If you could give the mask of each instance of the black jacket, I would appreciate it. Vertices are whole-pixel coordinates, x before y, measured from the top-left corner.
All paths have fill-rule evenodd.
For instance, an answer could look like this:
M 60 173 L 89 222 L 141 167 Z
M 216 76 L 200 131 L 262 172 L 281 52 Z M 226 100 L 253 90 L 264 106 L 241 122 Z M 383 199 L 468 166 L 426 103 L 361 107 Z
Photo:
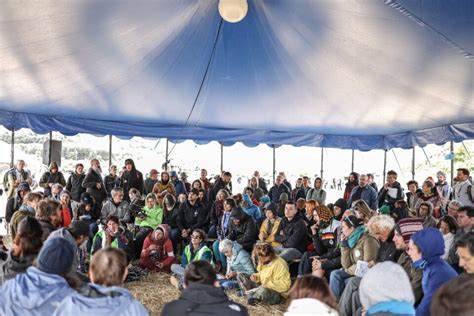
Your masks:
M 75 173 L 71 173 L 70 177 L 69 177 L 66 185 L 66 189 L 71 192 L 71 198 L 73 201 L 80 202 L 80 197 L 82 193 L 86 191 L 86 190 L 82 185 L 86 175 L 83 173 L 80 175 L 74 172 Z
M 220 315 L 233 316 L 248 315 L 247 309 L 243 306 L 230 300 L 220 288 L 205 284 L 191 283 L 188 287 L 184 289 L 179 299 L 178 299 L 166 304 L 163 309 L 161 314 L 162 316 L 211 315 Z
M 83 181 L 82 185 L 85 189 L 86 187 L 86 192 L 90 193 L 91 195 L 97 203 L 102 204 L 103 201 L 107 198 L 107 194 L 105 186 L 103 181 L 101 175 L 97 173 L 91 168 L 90 168 Z M 101 183 L 101 188 L 97 189 L 96 183 Z
M 209 203 L 213 203 L 216 199 L 216 196 L 219 190 L 224 189 L 228 191 L 226 183 L 223 181 L 221 177 L 219 177 L 215 182 L 212 188 L 209 192 L 208 195 L 208 199 Z M 231 192 L 228 193 L 231 194 Z
M 389 206 L 391 210 L 394 208 L 394 205 L 397 200 L 400 200 L 404 198 L 404 192 L 399 182 L 395 182 L 391 187 L 397 189 L 397 193 L 396 198 L 394 198 L 388 195 L 388 190 L 386 190 L 383 186 L 380 190 L 378 194 L 379 208 L 383 206 L 385 204 Z
M 198 228 L 200 229 L 204 229 L 206 221 L 207 215 L 206 211 L 202 203 L 198 201 L 193 205 L 190 204 L 188 200 L 184 203 L 181 203 L 179 207 L 177 224 L 180 231 L 183 229 L 189 229 L 193 230 Z
M 163 224 L 167 224 L 170 228 L 178 228 L 178 218 L 179 208 L 177 203 L 176 203 L 171 211 L 165 210 L 163 210 Z
M 110 174 L 104 177 L 104 182 L 108 196 L 111 197 L 111 190 L 116 187 L 119 187 L 120 183 L 120 179 L 118 176 L 114 176 Z
M 275 185 L 271 188 L 268 194 L 270 198 L 272 203 L 278 204 L 281 194 L 284 193 L 288 194 L 289 199 L 291 194 L 291 193 L 289 188 L 283 183 L 279 185 L 280 186 Z
M 305 252 L 306 248 L 307 240 L 307 229 L 305 221 L 300 213 L 296 213 L 296 214 L 290 222 L 286 217 L 283 217 L 280 226 L 280 228 L 275 237 L 275 241 L 282 243 L 284 248 L 294 248 L 298 249 L 301 253 Z M 279 233 L 283 232 L 283 234 Z
M 123 189 L 124 193 L 124 197 L 128 202 L 129 200 L 129 190 L 132 188 L 136 188 L 142 195 L 144 191 L 144 181 L 142 173 L 135 168 L 134 164 L 131 166 L 133 166 L 131 171 L 125 171 L 122 175 L 120 181 L 120 185 Z
M 248 215 L 239 207 L 233 207 L 231 214 L 231 221 L 229 225 L 229 230 L 227 238 L 231 240 L 239 243 L 246 251 L 251 252 L 255 243 L 258 233 L 256 224 L 252 217 Z M 240 219 L 239 225 L 235 225 L 232 220 L 232 218 Z
M 393 241 L 394 233 L 393 229 L 389 236 L 386 242 L 380 242 L 380 246 L 376 261 L 378 262 L 391 261 L 396 263 L 401 255 L 402 251 L 396 249 L 395 244 Z

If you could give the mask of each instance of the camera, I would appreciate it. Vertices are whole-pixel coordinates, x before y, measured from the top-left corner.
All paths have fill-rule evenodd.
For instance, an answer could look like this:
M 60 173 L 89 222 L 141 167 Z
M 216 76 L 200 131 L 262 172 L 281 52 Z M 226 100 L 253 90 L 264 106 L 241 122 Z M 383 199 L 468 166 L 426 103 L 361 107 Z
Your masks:
M 139 205 L 132 203 L 129 206 L 130 212 L 133 217 L 146 217 L 147 215 L 146 213 L 142 211 L 142 207 Z
M 157 261 L 159 257 L 159 252 L 156 250 L 152 250 L 149 254 L 149 258 L 153 261 Z

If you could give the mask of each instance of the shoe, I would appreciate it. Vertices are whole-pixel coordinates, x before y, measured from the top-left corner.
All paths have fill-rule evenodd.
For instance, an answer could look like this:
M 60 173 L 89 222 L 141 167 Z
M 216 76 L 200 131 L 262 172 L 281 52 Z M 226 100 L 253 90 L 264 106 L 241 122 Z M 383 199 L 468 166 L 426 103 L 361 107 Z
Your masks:
M 251 306 L 255 306 L 257 302 L 257 300 L 255 298 L 251 297 L 247 300 L 247 304 Z

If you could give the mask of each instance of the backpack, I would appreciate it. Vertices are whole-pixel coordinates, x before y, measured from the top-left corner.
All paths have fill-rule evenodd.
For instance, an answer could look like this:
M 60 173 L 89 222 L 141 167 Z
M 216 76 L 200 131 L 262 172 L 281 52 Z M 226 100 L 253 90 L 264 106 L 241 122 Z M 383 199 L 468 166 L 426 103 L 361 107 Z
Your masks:
M 15 179 L 16 181 L 16 173 L 14 172 L 15 168 L 12 168 L 6 171 L 5 172 L 3 176 L 3 186 L 5 191 L 9 191 L 10 187 L 9 188 L 9 183 L 8 178 L 11 173 L 14 181 Z

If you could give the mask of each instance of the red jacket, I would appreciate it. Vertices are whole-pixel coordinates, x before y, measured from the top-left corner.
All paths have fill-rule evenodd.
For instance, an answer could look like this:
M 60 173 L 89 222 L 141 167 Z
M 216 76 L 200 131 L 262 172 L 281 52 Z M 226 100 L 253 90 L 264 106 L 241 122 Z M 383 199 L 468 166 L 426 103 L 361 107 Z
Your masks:
M 158 226 L 157 229 L 162 229 L 164 232 L 164 237 L 162 240 L 158 241 L 154 239 L 155 231 L 151 232 L 145 239 L 140 257 L 139 265 L 143 268 L 147 268 L 148 270 L 157 272 L 161 271 L 165 272 L 169 272 L 172 264 L 177 262 L 176 257 L 174 256 L 172 243 L 168 236 L 168 226 L 164 224 Z M 164 265 L 161 269 L 156 266 L 157 263 L 161 263 Z M 155 256 L 150 256 L 153 250 L 155 252 Z

